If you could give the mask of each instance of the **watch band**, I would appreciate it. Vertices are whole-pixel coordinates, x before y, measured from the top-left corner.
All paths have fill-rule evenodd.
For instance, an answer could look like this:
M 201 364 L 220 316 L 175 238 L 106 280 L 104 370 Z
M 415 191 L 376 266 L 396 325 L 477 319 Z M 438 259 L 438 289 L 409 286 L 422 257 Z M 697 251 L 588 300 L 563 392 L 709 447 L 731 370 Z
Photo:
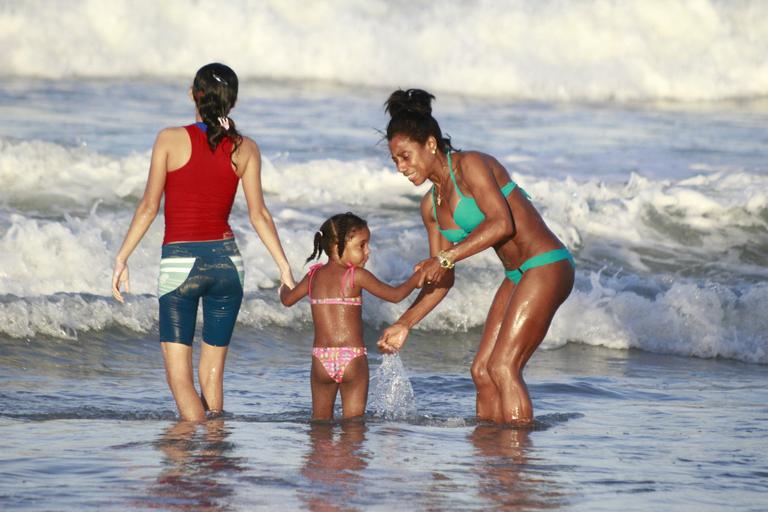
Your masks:
M 451 269 L 455 267 L 455 263 L 448 257 L 447 251 L 440 251 L 438 254 L 438 260 L 441 267 L 447 269 Z

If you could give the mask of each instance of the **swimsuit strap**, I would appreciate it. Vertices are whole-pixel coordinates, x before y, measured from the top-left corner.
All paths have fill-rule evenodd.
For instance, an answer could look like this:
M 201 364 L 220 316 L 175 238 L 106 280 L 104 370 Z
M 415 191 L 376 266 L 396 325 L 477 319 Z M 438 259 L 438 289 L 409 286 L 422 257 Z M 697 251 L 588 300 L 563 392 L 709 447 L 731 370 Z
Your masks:
M 312 280 L 317 270 L 324 266 L 322 263 L 318 263 L 311 266 L 308 272 L 308 295 L 311 300 L 312 296 L 311 291 L 312 284 Z
M 447 157 L 450 176 L 454 184 L 456 190 L 458 194 L 462 199 L 464 196 L 459 188 L 454 174 L 453 167 L 450 149 L 446 153 Z
M 464 198 L 464 196 L 461 192 L 457 184 L 453 171 L 453 166 L 452 162 L 451 153 L 449 149 L 446 153 L 450 175 L 453 182 L 456 190 L 460 197 L 460 198 Z M 435 186 L 434 183 L 431 189 L 432 199 L 433 213 L 435 220 L 437 220 L 435 190 Z
M 352 289 L 354 285 L 354 274 L 356 267 L 350 263 L 347 265 L 347 269 L 342 277 L 342 289 L 341 287 L 342 296 L 346 296 L 347 291 Z
M 350 263 L 342 276 L 341 285 L 341 293 L 342 297 L 336 298 L 327 298 L 313 299 L 311 291 L 312 285 L 312 281 L 316 272 L 326 264 L 319 263 L 311 266 L 308 272 L 308 295 L 311 304 L 326 304 L 349 305 L 362 305 L 362 297 L 346 297 L 347 291 L 351 289 L 354 285 L 354 274 L 357 267 Z
M 436 195 L 434 183 L 431 189 L 432 197 L 433 215 L 436 221 L 437 221 L 436 204 L 436 202 L 435 193 Z

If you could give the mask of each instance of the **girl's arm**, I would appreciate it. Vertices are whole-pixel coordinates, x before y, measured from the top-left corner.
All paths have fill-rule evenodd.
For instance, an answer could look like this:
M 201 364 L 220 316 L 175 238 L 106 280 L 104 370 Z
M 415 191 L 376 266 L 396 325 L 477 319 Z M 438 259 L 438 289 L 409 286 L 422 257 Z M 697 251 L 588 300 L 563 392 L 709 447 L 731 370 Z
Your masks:
M 261 180 L 261 160 L 260 151 L 256 143 L 249 138 L 244 137 L 241 146 L 237 151 L 238 156 L 242 156 L 245 162 L 238 161 L 238 168 L 243 164 L 244 168 L 241 178 L 243 189 L 248 207 L 250 222 L 272 257 L 279 269 L 281 283 L 292 289 L 295 285 L 289 264 L 285 255 L 272 217 L 264 201 Z
M 293 289 L 289 288 L 284 284 L 280 285 L 279 292 L 281 301 L 284 306 L 289 307 L 295 304 L 308 294 L 308 276 L 305 276 Z
M 158 214 L 167 174 L 167 157 L 178 128 L 168 128 L 159 132 L 153 147 L 148 178 L 143 196 L 138 204 L 134 215 L 121 247 L 116 255 L 112 281 L 112 293 L 115 298 L 122 303 L 124 299 L 120 290 L 122 284 L 126 292 L 130 292 L 129 275 L 127 260 L 135 249 Z
M 369 271 L 365 269 L 358 269 L 355 278 L 355 282 L 365 290 L 374 295 L 386 301 L 396 303 L 401 301 L 409 295 L 419 284 L 420 274 L 416 271 L 408 280 L 397 286 L 392 286 L 379 280 Z
M 426 280 L 421 269 L 425 263 L 432 260 L 425 260 L 416 265 L 417 274 L 424 285 L 416 299 L 394 324 L 386 329 L 378 341 L 379 348 L 382 352 L 389 353 L 397 352 L 404 344 L 408 335 L 409 329 L 420 321 L 440 303 L 454 284 L 454 271 L 440 268 L 439 277 L 433 280 Z M 428 235 L 430 254 L 433 259 L 441 250 L 449 249 L 450 243 L 440 233 L 435 219 L 432 214 L 431 194 L 427 193 L 422 201 L 421 206 L 422 219 Z

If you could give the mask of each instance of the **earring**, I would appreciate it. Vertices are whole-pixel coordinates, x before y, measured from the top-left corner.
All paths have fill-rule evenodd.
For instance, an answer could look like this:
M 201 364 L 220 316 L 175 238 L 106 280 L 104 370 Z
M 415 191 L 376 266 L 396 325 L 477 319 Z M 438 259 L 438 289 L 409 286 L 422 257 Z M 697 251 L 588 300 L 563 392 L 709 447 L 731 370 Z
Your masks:
M 436 148 L 432 148 L 431 152 L 433 155 L 436 154 Z

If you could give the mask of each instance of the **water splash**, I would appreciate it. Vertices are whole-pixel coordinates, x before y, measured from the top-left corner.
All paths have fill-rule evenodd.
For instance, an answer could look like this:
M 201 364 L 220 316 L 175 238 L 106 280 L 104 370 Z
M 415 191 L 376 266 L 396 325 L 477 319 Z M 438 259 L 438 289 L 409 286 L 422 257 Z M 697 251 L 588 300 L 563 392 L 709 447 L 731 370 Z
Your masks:
M 372 393 L 370 406 L 375 415 L 387 419 L 401 420 L 415 415 L 416 411 L 415 397 L 411 383 L 407 375 L 399 355 L 383 355 L 381 364 L 376 371 L 372 379 Z

